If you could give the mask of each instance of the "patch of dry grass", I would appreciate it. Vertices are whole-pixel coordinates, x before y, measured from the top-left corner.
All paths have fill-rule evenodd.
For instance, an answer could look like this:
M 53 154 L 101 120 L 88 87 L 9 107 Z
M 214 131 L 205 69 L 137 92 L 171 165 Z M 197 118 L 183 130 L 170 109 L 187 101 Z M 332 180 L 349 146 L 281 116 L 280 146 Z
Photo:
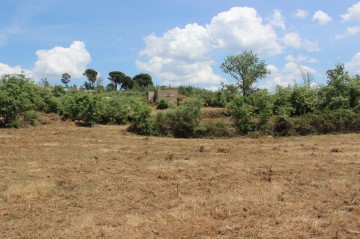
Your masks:
M 124 126 L 100 126 L 92 128 L 79 128 L 70 123 L 59 123 L 40 127 L 15 130 L 0 129 L 0 235 L 4 238 L 360 238 L 360 135 L 355 134 L 282 138 L 263 137 L 257 139 L 240 137 L 228 139 L 179 139 L 136 136 L 126 132 Z

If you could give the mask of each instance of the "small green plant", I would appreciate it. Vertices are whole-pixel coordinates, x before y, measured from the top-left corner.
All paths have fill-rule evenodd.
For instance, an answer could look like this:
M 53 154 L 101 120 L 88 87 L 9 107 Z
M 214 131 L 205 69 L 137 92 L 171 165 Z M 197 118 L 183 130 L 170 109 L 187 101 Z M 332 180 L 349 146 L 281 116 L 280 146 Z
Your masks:
M 27 111 L 23 113 L 23 123 L 27 125 L 36 126 L 40 125 L 39 124 L 39 119 L 40 115 L 39 112 L 33 111 L 35 110 L 29 110 L 31 111 Z
M 157 108 L 158 110 L 162 110 L 170 108 L 174 108 L 174 105 L 171 103 L 166 99 L 161 99 L 156 102 Z

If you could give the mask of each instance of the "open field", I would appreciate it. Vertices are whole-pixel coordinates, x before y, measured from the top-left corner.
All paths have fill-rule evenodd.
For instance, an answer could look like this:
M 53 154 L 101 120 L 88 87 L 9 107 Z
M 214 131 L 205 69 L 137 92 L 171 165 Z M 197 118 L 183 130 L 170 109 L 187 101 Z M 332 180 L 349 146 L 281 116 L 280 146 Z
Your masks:
M 264 137 L 260 138 L 198 139 L 178 139 L 137 136 L 127 133 L 124 126 L 99 126 L 92 128 L 77 127 L 71 123 L 60 122 L 52 125 L 21 129 L 0 129 L 0 238 L 335 238 L 360 238 L 360 134 L 281 138 Z

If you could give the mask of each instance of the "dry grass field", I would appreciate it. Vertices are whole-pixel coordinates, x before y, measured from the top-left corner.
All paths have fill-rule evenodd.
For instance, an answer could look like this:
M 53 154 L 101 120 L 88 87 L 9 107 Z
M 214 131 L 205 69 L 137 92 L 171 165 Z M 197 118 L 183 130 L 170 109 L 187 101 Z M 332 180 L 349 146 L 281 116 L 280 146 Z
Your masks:
M 91 128 L 78 127 L 71 123 L 58 122 L 51 125 L 20 129 L 0 129 L 0 238 L 335 238 L 360 238 L 360 134 L 280 138 L 265 137 L 257 138 L 240 137 L 224 139 L 180 139 L 137 136 L 126 132 L 126 126 L 98 126 Z

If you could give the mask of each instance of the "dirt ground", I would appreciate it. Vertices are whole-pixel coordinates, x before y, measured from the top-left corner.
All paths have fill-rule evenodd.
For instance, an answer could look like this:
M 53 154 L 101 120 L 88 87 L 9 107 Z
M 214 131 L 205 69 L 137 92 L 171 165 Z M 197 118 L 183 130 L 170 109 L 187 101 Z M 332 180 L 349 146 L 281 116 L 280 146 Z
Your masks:
M 71 123 L 61 123 L 22 129 L 0 129 L 0 238 L 335 238 L 360 238 L 360 134 L 280 138 L 266 137 L 256 138 L 239 137 L 224 139 L 180 139 L 137 136 L 126 132 L 126 126 L 98 126 L 91 128 L 78 127 Z

